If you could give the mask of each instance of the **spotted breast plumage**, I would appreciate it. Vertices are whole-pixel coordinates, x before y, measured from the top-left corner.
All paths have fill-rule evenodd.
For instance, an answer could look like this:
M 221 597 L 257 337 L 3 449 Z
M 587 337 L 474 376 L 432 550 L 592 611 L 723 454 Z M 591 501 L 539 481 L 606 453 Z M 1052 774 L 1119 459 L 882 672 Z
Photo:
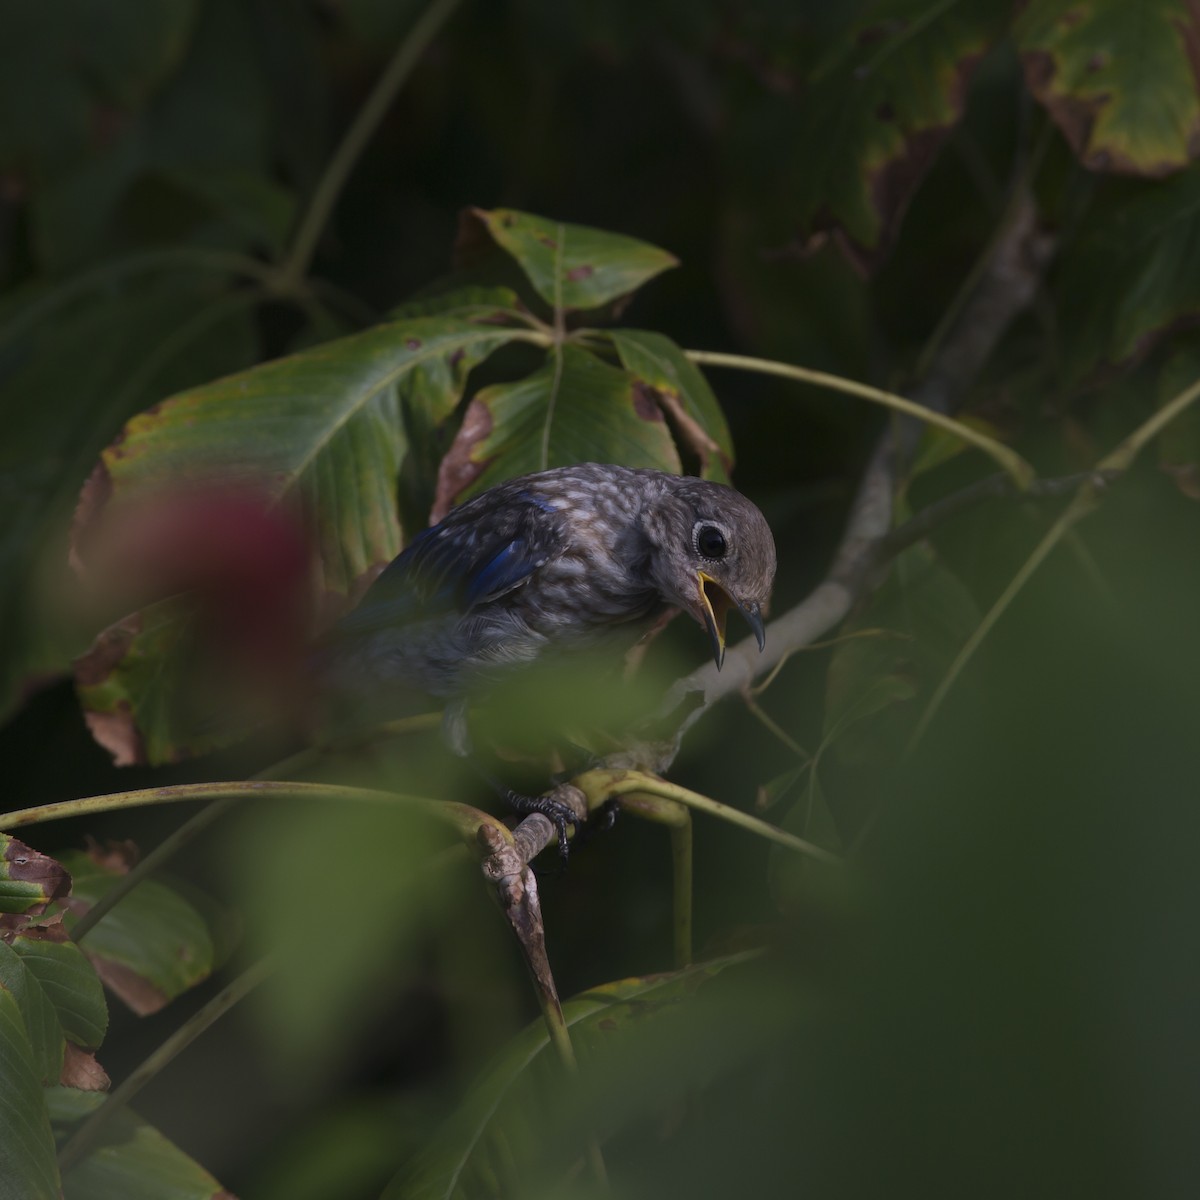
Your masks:
M 447 700 L 446 739 L 460 755 L 469 752 L 465 715 L 470 701 L 499 679 L 541 658 L 604 646 L 631 646 L 672 609 L 690 613 L 708 632 L 718 668 L 723 660 L 727 611 L 738 608 L 763 646 L 763 616 L 776 568 L 775 544 L 767 522 L 754 504 L 732 489 L 716 483 L 649 470 L 590 463 L 552 469 L 505 481 L 452 510 L 441 522 L 421 532 L 375 581 L 359 606 L 334 630 L 323 673 L 338 689 L 380 693 L 398 684 Z M 548 812 L 564 838 L 564 817 Z M 526 807 L 547 811 L 540 798 Z

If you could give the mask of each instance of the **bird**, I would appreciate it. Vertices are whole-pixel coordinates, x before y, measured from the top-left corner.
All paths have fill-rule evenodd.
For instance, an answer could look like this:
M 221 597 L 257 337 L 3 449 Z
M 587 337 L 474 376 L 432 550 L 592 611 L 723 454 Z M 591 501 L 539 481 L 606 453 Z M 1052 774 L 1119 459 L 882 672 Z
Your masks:
M 724 661 L 727 613 L 735 608 L 749 624 L 761 651 L 765 645 L 764 618 L 776 569 L 776 545 L 766 518 L 748 498 L 723 484 L 657 470 L 583 462 L 527 474 L 499 483 L 452 509 L 439 522 L 421 531 L 368 588 L 358 606 L 334 627 L 322 656 L 324 681 L 337 692 L 379 696 L 398 686 L 444 700 L 443 735 L 451 751 L 466 758 L 473 753 L 467 718 L 471 705 L 507 679 L 539 662 L 610 648 L 624 652 L 679 610 L 706 629 L 717 670 Z M 488 779 L 518 813 L 541 812 L 555 824 L 561 856 L 567 855 L 567 826 L 578 824 L 569 807 L 547 796 L 527 796 Z

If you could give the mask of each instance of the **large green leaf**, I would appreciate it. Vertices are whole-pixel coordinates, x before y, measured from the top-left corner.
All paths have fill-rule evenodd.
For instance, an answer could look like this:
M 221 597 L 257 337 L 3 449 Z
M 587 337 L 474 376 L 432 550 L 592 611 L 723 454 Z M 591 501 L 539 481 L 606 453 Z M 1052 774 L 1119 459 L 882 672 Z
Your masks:
M 314 526 L 320 589 L 335 596 L 345 596 L 399 551 L 400 533 L 395 511 L 394 484 L 403 448 L 395 391 L 411 371 L 470 350 L 479 353 L 508 341 L 509 332 L 460 320 L 429 318 L 381 326 L 177 395 L 132 419 L 102 457 L 100 470 L 106 483 L 109 506 L 153 501 L 187 484 L 226 483 L 256 487 L 273 499 L 299 499 Z
M 540 297 L 550 306 L 567 310 L 595 308 L 632 292 L 663 271 L 677 265 L 678 260 L 669 253 L 634 238 L 505 209 L 490 210 L 472 209 L 469 214 L 479 221 L 495 241 L 518 262 Z
M 733 446 L 727 423 L 718 401 L 702 372 L 689 360 L 672 340 L 656 332 L 621 329 L 608 334 L 624 367 L 637 381 L 654 390 L 677 428 L 682 441 L 698 457 L 702 477 L 728 483 L 733 462 Z
M 101 979 L 132 1010 L 142 1016 L 157 1011 L 175 997 L 209 977 L 216 964 L 215 938 L 205 917 L 176 890 L 154 879 L 143 881 L 102 918 L 83 942 L 84 951 Z M 73 885 L 70 907 L 65 920 L 68 930 L 124 873 L 118 864 L 76 850 L 61 856 L 72 873 Z
M 235 1200 L 231 1195 L 206 1171 L 132 1111 L 126 1110 L 118 1113 L 106 1127 L 97 1147 L 88 1153 L 63 1179 L 63 1200 Z M 46 1091 L 46 1103 L 55 1129 L 64 1137 L 100 1104 L 102 1097 L 59 1086 Z
M 133 420 L 104 452 L 81 505 L 77 547 L 84 558 L 93 529 L 115 510 L 155 504 L 193 485 L 227 484 L 252 489 L 271 502 L 284 502 L 302 510 L 313 537 L 315 597 L 323 612 L 335 611 L 399 551 L 401 537 L 395 498 L 396 479 L 405 447 L 397 390 L 419 371 L 443 370 L 451 377 L 510 339 L 509 330 L 456 318 L 424 318 L 384 325 L 174 396 Z M 164 761 L 229 742 L 250 723 L 245 719 L 221 720 L 220 705 L 195 696 L 195 663 L 189 663 L 186 610 L 172 601 L 126 619 L 98 640 L 77 673 L 82 700 L 119 761 Z
M 70 286 L 32 290 L 0 334 L 0 415 L 7 433 L 0 440 L 0 502 L 7 517 L 0 526 L 0 710 L 4 715 L 31 682 L 69 669 L 71 658 L 86 646 L 95 622 L 80 611 L 80 590 L 65 563 L 64 545 L 80 487 L 101 451 L 129 416 L 161 395 L 245 366 L 258 355 L 248 292 L 227 294 L 223 278 L 189 272 L 104 286 L 69 300 Z M 39 303 L 48 306 L 43 320 L 31 328 L 13 330 Z
M 514 1039 L 476 1083 L 460 1108 L 419 1157 L 401 1171 L 384 1193 L 384 1200 L 447 1200 L 484 1195 L 520 1195 L 520 1189 L 498 1186 L 498 1180 L 522 1179 L 522 1169 L 545 1159 L 545 1132 L 553 1127 L 553 1113 L 562 1091 L 561 1065 L 551 1047 L 545 1023 L 538 1021 Z M 582 1070 L 607 1058 L 618 1038 L 678 1011 L 706 983 L 729 968 L 745 963 L 752 954 L 737 954 L 667 974 L 621 980 L 589 990 L 563 1005 L 563 1013 Z M 620 1114 L 613 1114 L 613 1125 L 619 1125 Z
M 20 1005 L 6 985 L 0 979 L 0 1200 L 59 1200 L 60 1194 L 54 1143 L 39 1078 L 39 1070 L 34 1058 Z
M 435 517 L 444 514 L 452 505 L 507 478 L 553 467 L 591 461 L 678 472 L 682 465 L 659 405 L 626 374 L 576 346 L 566 345 L 540 369 L 521 381 L 488 387 L 472 398 L 459 433 L 440 467 Z
M 1067 376 L 1076 379 L 1102 363 L 1120 364 L 1144 354 L 1163 335 L 1200 318 L 1200 242 L 1195 215 L 1200 205 L 1200 170 L 1190 169 L 1162 183 L 1125 188 L 1106 203 L 1096 205 L 1065 252 L 1055 291 L 1064 307 L 1063 332 Z
M 886 251 L 910 199 L 945 138 L 963 115 L 967 90 L 975 66 L 1003 28 L 1010 8 L 1006 0 L 885 0 L 872 6 L 848 27 L 814 71 L 802 103 L 796 139 L 786 151 L 797 161 L 793 176 L 800 223 L 810 235 L 833 229 L 843 234 L 856 262 L 871 264 Z
M 1050 113 L 1084 165 L 1092 169 L 1158 177 L 1181 168 L 1200 153 L 1200 97 L 1197 93 L 1196 51 L 1200 30 L 1196 7 L 1187 0 L 1031 0 L 1022 9 L 1013 27 L 1030 88 Z
M 62 865 L 8 834 L 0 834 L 0 913 L 37 914 L 43 912 L 49 903 L 66 892 L 70 886 L 70 879 Z

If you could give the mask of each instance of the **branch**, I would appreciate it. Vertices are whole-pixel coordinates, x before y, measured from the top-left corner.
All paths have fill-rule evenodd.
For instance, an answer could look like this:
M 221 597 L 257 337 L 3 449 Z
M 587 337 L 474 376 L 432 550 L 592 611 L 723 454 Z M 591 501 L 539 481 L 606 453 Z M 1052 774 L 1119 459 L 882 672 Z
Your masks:
M 760 655 L 754 638 L 746 638 L 728 650 L 721 672 L 711 662 L 674 683 L 657 716 L 659 727 L 667 730 L 605 761 L 611 767 L 636 766 L 659 773 L 666 771 L 678 754 L 684 734 L 712 705 L 729 694 L 742 691 L 794 651 L 812 643 L 840 623 L 876 580 L 892 531 L 894 493 L 921 435 L 921 421 L 908 416 L 892 423 L 880 439 L 866 467 L 848 517 L 846 528 L 826 577 L 806 598 L 767 626 L 767 649 Z M 971 384 L 1014 318 L 1030 303 L 1054 249 L 1052 241 L 1037 228 L 1035 205 L 1027 193 L 1017 193 L 977 284 L 944 338 L 927 374 L 911 395 L 913 400 L 936 413 L 950 413 L 962 403 Z

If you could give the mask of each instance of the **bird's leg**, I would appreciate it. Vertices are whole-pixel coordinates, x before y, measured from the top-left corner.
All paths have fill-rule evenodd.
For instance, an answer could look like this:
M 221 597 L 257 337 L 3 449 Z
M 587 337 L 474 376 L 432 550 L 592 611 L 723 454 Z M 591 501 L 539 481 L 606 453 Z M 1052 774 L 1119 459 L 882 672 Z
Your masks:
M 491 775 L 477 763 L 472 762 L 478 773 L 508 807 L 522 815 L 538 813 L 550 820 L 557 832 L 559 853 L 564 866 L 569 856 L 567 827 L 572 825 L 577 835 L 582 827 L 581 821 L 574 809 L 569 805 L 548 795 L 533 796 L 516 791 Z

